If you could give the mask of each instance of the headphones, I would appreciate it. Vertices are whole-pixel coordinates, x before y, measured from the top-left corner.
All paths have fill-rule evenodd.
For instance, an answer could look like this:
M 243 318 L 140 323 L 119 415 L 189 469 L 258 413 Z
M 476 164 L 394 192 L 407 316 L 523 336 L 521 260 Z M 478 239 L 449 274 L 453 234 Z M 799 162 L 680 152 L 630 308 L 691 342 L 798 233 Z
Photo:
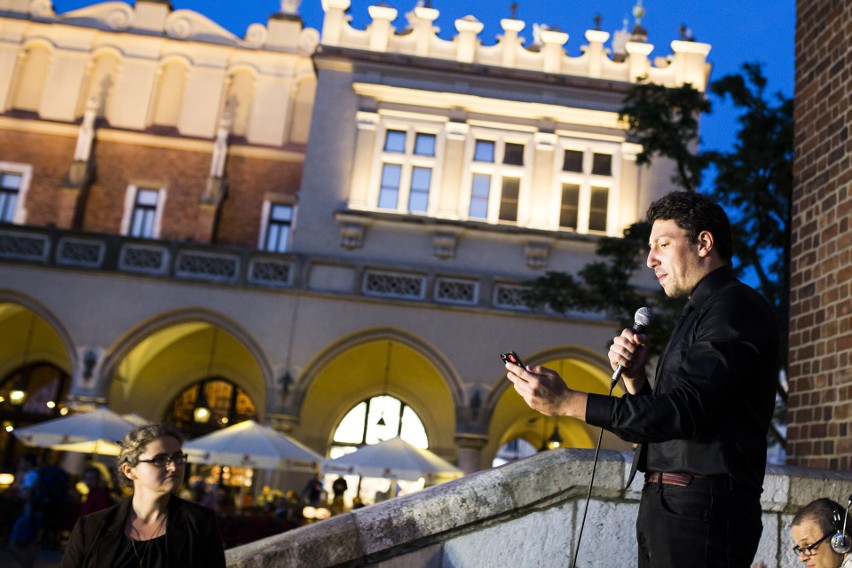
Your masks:
M 848 499 L 845 511 L 835 508 L 833 512 L 833 523 L 836 533 L 831 537 L 830 544 L 833 551 L 839 554 L 845 554 L 852 550 L 852 539 L 846 532 L 846 522 L 848 518 L 848 512 L 850 507 L 852 507 L 852 494 Z

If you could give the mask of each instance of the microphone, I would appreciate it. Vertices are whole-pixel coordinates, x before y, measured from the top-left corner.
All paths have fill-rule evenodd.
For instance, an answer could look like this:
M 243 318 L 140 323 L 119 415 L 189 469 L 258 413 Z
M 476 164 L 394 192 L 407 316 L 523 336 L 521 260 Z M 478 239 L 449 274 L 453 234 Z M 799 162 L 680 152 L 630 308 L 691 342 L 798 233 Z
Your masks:
M 653 320 L 653 312 L 651 308 L 647 307 L 641 307 L 634 313 L 634 323 L 631 331 L 636 334 L 643 333 L 649 327 Z M 619 364 L 612 376 L 612 387 L 617 383 L 625 369 L 621 364 Z

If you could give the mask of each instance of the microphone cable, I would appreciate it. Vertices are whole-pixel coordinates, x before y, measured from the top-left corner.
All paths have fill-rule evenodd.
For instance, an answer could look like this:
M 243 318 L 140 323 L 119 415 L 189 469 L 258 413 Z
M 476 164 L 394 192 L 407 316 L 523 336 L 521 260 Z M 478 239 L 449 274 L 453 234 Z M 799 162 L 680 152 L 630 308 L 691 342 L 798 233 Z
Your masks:
M 579 531 L 572 561 L 571 568 L 576 568 L 576 564 L 579 552 L 583 531 L 591 497 L 598 459 L 599 453 L 601 446 L 604 429 L 600 428 L 599 435 L 594 454 L 592 471 Z M 651 309 L 647 307 L 641 307 L 636 312 L 634 316 L 634 324 L 632 330 L 635 333 L 643 333 L 651 323 L 653 319 L 653 313 Z M 611 378 L 611 382 L 607 396 L 611 397 L 615 386 L 623 373 L 624 367 L 618 365 Z
M 588 490 L 578 535 L 571 568 L 576 568 L 576 564 L 578 556 L 585 522 L 592 492 L 599 452 L 601 447 L 604 429 L 600 427 L 599 435 L 595 450 L 591 475 L 589 483 Z M 609 389 L 608 396 L 612 396 L 612 393 L 620 375 L 617 369 L 613 376 Z

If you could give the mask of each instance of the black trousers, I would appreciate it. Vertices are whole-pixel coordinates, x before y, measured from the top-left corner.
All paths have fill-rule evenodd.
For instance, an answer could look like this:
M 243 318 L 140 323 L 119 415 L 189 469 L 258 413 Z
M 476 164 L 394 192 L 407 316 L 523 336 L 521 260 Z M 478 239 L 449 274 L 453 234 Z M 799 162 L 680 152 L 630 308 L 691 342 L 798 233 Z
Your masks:
M 696 478 L 686 487 L 656 483 L 646 483 L 643 489 L 637 521 L 638 568 L 749 568 L 756 553 L 762 531 L 761 510 L 759 494 L 733 485 L 728 478 Z

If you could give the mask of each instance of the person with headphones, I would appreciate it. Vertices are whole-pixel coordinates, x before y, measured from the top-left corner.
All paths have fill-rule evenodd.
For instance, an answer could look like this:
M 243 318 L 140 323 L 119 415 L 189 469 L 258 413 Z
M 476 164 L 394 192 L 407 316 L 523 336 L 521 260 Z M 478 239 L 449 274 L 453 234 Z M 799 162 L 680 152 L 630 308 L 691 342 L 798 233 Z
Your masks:
M 806 505 L 796 514 L 791 524 L 791 537 L 795 544 L 793 550 L 798 556 L 800 561 L 808 567 L 819 568 L 852 568 L 852 539 L 847 531 L 848 510 L 852 503 L 852 495 L 850 495 L 846 509 L 836 502 L 827 498 L 820 498 Z

